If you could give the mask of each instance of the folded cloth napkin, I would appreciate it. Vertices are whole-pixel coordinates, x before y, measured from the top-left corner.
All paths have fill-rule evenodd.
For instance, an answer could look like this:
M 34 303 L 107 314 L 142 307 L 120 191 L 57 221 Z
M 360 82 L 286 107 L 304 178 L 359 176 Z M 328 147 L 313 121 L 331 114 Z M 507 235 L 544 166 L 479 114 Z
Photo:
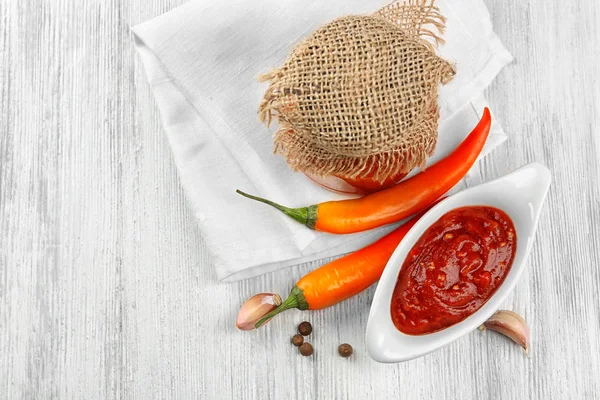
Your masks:
M 236 195 L 236 189 L 269 198 L 287 206 L 305 206 L 325 200 L 343 198 L 317 186 L 302 174 L 290 171 L 282 157 L 273 154 L 272 134 L 275 128 L 268 129 L 258 121 L 257 110 L 267 84 L 258 82 L 257 76 L 281 65 L 294 45 L 320 26 L 337 17 L 353 14 L 370 14 L 386 4 L 380 1 L 346 0 L 313 1 L 297 0 L 264 0 L 257 2 L 242 0 L 201 0 L 187 3 L 167 13 L 133 28 L 135 41 L 161 114 L 164 127 L 173 151 L 181 181 L 213 260 L 219 281 L 233 281 L 251 277 L 285 267 L 346 253 L 364 246 L 389 231 L 393 226 L 350 235 L 333 235 L 310 230 L 269 207 Z M 436 3 L 447 18 L 446 43 L 440 50 L 441 55 L 456 64 L 458 73 L 451 83 L 440 90 L 441 120 L 437 150 L 429 162 L 434 162 L 449 153 L 475 126 L 486 103 L 481 93 L 502 68 L 511 61 L 511 56 L 494 33 L 488 12 L 482 0 L 440 0 Z M 487 153 L 507 138 L 496 121 L 483 153 Z

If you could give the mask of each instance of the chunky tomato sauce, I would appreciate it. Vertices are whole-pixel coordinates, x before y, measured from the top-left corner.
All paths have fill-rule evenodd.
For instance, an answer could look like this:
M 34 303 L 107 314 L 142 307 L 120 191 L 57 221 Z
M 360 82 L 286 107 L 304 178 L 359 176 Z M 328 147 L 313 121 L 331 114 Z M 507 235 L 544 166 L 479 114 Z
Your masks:
M 391 304 L 391 313 L 394 324 L 403 333 L 415 335 L 430 333 L 443 329 L 461 321 L 479 309 L 492 295 L 504 280 L 512 264 L 516 250 L 516 235 L 514 226 L 507 214 L 497 208 L 477 206 L 460 208 L 448 212 L 427 229 L 408 254 L 398 277 Z

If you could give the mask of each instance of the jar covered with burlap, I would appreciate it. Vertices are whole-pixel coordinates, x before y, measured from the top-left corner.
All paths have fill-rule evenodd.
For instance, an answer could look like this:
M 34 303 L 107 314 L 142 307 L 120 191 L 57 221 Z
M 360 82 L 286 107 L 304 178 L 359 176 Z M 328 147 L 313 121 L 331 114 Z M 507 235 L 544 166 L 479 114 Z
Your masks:
M 394 183 L 416 167 L 424 168 L 427 159 L 436 147 L 439 115 L 438 106 L 438 85 L 447 83 L 455 74 L 454 66 L 436 54 L 436 46 L 442 43 L 441 35 L 445 26 L 445 20 L 431 0 L 410 0 L 406 2 L 395 2 L 371 15 L 342 17 L 324 25 L 295 47 L 283 65 L 260 78 L 270 83 L 260 106 L 260 118 L 270 124 L 274 116 L 279 121 L 274 137 L 275 152 L 282 155 L 292 169 L 304 172 L 309 176 L 327 180 L 335 176 L 360 187 L 367 181 L 365 189 L 371 191 Z

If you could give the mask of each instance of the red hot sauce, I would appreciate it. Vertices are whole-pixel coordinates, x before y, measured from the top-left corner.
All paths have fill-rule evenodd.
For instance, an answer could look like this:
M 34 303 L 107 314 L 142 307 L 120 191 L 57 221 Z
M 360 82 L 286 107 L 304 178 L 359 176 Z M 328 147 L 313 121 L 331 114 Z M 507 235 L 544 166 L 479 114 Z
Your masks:
M 391 302 L 391 317 L 397 329 L 406 334 L 417 335 L 438 331 L 460 322 L 479 309 L 494 293 L 504 280 L 513 262 L 516 250 L 516 235 L 514 225 L 506 213 L 494 207 L 473 206 L 455 209 L 447 213 L 426 230 L 408 254 L 399 274 Z

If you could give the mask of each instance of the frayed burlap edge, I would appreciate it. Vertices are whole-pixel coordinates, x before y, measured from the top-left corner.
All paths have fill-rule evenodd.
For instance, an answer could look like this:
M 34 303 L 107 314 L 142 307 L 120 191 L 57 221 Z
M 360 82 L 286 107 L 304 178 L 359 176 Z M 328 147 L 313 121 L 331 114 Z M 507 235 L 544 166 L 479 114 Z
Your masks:
M 275 147 L 274 152 L 283 156 L 292 170 L 299 171 L 306 171 L 319 176 L 329 176 L 336 175 L 352 179 L 370 177 L 377 181 L 382 182 L 389 177 L 410 172 L 416 166 L 424 170 L 427 159 L 434 153 L 437 142 L 437 135 L 428 136 L 422 147 L 412 149 L 408 151 L 400 145 L 398 148 L 364 157 L 336 156 L 326 151 L 316 152 L 313 146 L 286 121 L 279 121 L 279 126 L 274 136 Z M 438 130 L 438 118 L 425 118 L 415 130 L 415 135 L 423 131 Z M 438 113 L 437 109 L 433 109 L 432 113 Z M 403 167 L 408 164 L 411 167 Z
M 441 36 L 445 31 L 446 18 L 440 12 L 439 8 L 434 5 L 435 0 L 408 0 L 406 1 L 395 1 L 376 12 L 373 16 L 382 18 L 394 24 L 404 31 L 410 38 L 419 38 L 424 39 L 425 43 L 434 54 L 437 47 L 445 42 Z M 437 32 L 428 28 L 430 24 Z M 429 40 L 433 41 L 432 44 Z

